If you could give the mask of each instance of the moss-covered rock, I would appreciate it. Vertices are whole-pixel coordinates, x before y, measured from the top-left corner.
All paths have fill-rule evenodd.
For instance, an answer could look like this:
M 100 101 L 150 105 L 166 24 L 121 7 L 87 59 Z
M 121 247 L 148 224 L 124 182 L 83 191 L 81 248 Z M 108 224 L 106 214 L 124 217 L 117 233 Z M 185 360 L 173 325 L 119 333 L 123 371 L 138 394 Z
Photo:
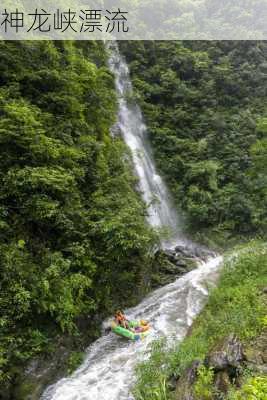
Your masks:
M 194 269 L 197 268 L 200 262 L 205 261 L 215 254 L 202 247 L 192 246 L 183 246 L 179 245 L 181 246 L 177 246 L 173 249 L 158 250 L 155 254 L 153 263 L 152 286 L 153 288 L 165 285 L 172 282 L 173 280 Z

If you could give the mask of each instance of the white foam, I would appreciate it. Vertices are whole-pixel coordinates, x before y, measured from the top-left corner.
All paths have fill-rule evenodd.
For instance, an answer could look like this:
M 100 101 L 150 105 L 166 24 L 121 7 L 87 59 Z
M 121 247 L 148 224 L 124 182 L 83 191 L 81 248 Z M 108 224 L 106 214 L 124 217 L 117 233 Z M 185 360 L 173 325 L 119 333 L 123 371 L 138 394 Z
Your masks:
M 165 337 L 169 340 L 181 341 L 184 337 L 195 316 L 199 313 L 205 303 L 208 292 L 205 284 L 214 285 L 217 279 L 221 257 L 217 257 L 204 264 L 200 265 L 198 269 L 194 270 L 172 283 L 153 292 L 136 307 L 126 311 L 129 318 L 143 318 L 149 320 L 152 326 L 151 334 L 143 341 L 137 342 L 130 342 L 111 333 L 100 338 L 87 350 L 86 358 L 83 364 L 71 377 L 63 379 L 47 389 L 41 399 L 46 400 L 129 400 L 131 388 L 134 382 L 134 369 L 136 364 L 148 356 L 147 351 L 151 342 L 159 337 Z

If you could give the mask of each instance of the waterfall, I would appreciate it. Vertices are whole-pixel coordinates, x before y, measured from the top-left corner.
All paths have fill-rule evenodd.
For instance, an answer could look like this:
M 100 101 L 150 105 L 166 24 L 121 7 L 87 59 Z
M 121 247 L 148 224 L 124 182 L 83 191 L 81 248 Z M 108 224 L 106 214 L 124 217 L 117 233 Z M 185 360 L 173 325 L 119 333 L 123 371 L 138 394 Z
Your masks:
M 200 263 L 199 267 L 168 285 L 156 290 L 148 296 L 137 306 L 125 312 L 130 319 L 146 319 L 150 321 L 152 327 L 150 335 L 146 337 L 144 341 L 130 342 L 111 333 L 103 335 L 87 349 L 84 362 L 81 366 L 72 376 L 64 378 L 47 388 L 41 398 L 43 400 L 134 400 L 130 390 L 134 383 L 134 369 L 137 363 L 147 357 L 146 351 L 153 340 L 160 337 L 166 337 L 169 341 L 174 340 L 178 342 L 184 338 L 194 318 L 198 314 L 205 303 L 208 295 L 207 287 L 214 285 L 217 281 L 221 257 L 215 257 L 204 263 Z M 117 45 L 113 43 L 109 45 L 111 52 L 109 65 L 115 76 L 119 103 L 118 126 L 127 145 L 131 149 L 135 171 L 139 179 L 141 192 L 148 209 L 148 222 L 154 227 L 169 227 L 172 232 L 171 240 L 162 244 L 166 246 L 188 243 L 181 233 L 181 222 L 178 218 L 172 203 L 170 196 L 162 178 L 157 174 L 150 146 L 147 139 L 146 128 L 139 107 L 135 104 L 128 104 L 127 98 L 131 95 L 132 91 L 128 68 L 124 59 L 120 56 Z
M 163 240 L 163 247 L 171 247 L 172 244 L 184 244 L 186 241 L 181 232 L 181 221 L 178 217 L 177 211 L 173 205 L 170 194 L 161 176 L 157 173 L 150 144 L 147 137 L 147 131 L 140 108 L 136 103 L 128 100 L 133 94 L 132 86 L 129 74 L 129 70 L 125 60 L 119 53 L 117 42 L 109 42 L 108 47 L 110 53 L 109 64 L 110 70 L 114 73 L 119 105 L 117 128 L 121 133 L 125 142 L 130 149 L 136 174 L 139 179 L 139 187 L 144 201 L 147 206 L 149 224 L 155 228 L 167 228 L 170 237 L 169 240 Z

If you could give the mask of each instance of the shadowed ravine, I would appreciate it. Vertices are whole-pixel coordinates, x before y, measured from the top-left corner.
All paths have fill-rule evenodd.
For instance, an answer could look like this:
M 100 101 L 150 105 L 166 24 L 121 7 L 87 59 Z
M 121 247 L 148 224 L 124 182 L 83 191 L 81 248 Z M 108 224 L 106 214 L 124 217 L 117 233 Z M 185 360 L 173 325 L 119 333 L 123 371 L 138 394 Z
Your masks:
M 150 335 L 142 342 L 130 342 L 118 337 L 111 333 L 101 337 L 87 350 L 85 360 L 80 368 L 70 377 L 62 379 L 48 388 L 42 396 L 42 400 L 132 400 L 131 389 L 134 382 L 134 368 L 137 362 L 147 357 L 146 351 L 153 340 L 159 337 L 165 337 L 179 341 L 184 338 L 194 318 L 200 311 L 204 304 L 208 294 L 207 288 L 216 283 L 221 257 L 215 257 L 205 263 L 201 263 L 198 268 L 188 273 L 174 282 L 153 292 L 134 308 L 127 310 L 129 318 L 143 318 L 149 320 L 153 328 Z M 162 243 L 166 247 L 172 247 L 176 244 L 180 244 L 192 246 L 181 233 L 181 224 L 174 208 L 168 191 L 162 179 L 157 173 L 149 144 L 146 137 L 146 130 L 139 107 L 133 104 L 128 105 L 127 98 L 132 90 L 127 65 L 119 53 L 115 43 L 110 46 L 111 53 L 109 65 L 116 78 L 116 85 L 119 101 L 118 127 L 125 141 L 132 152 L 134 165 L 140 184 L 140 190 L 147 205 L 149 214 L 148 221 L 154 227 L 168 227 L 172 232 L 172 238 L 167 242 Z M 156 198 L 156 202 L 150 202 Z

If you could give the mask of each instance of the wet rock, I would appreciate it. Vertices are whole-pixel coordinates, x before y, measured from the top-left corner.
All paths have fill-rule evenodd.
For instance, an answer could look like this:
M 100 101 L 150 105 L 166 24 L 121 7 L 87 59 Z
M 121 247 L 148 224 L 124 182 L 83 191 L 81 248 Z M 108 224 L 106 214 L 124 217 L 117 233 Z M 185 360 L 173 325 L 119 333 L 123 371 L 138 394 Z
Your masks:
M 203 260 L 201 261 L 206 261 L 211 257 L 215 257 L 216 255 L 215 253 L 203 247 L 199 246 L 200 247 L 194 246 L 186 246 L 180 245 L 175 247 L 176 256 L 178 255 L 191 258 L 198 259 Z
M 204 363 L 213 368 L 215 372 L 239 368 L 245 359 L 243 349 L 243 347 L 241 343 L 235 335 L 231 335 L 227 337 L 213 349 L 206 359 Z
M 200 361 L 195 361 L 184 373 L 179 379 L 177 383 L 177 384 L 174 397 L 175 400 L 197 400 L 194 395 L 193 388 L 193 386 L 197 378 L 197 372 L 199 367 L 201 363 Z
M 167 250 L 162 251 L 167 257 L 169 259 L 175 261 L 176 259 L 176 253 L 175 251 L 170 249 L 165 249 Z
M 176 265 L 172 263 L 167 260 L 165 263 L 159 266 L 159 271 L 167 274 L 176 275 L 178 274 L 178 269 Z
M 176 254 L 182 254 L 183 256 L 187 256 L 196 257 L 196 255 L 192 248 L 186 247 L 187 246 L 178 245 L 180 246 L 176 246 L 175 249 L 174 248 Z
M 187 257 L 175 253 L 175 251 L 171 250 L 165 250 L 163 251 L 162 252 L 162 256 L 164 257 L 173 264 L 177 266 L 187 267 L 187 260 L 186 262 Z M 189 258 L 190 260 L 193 258 Z
M 159 249 L 155 252 L 154 256 L 153 267 L 153 273 L 151 281 L 151 287 L 154 289 L 172 282 L 177 278 L 188 272 L 189 272 L 198 267 L 200 261 L 205 261 L 215 254 L 211 252 L 202 247 L 180 245 L 172 249 Z
M 152 280 L 151 282 L 152 288 L 154 288 L 165 285 L 172 282 L 177 278 L 190 271 L 197 268 L 199 260 L 192 255 L 190 250 L 183 247 L 184 251 L 184 254 L 180 253 L 177 253 L 175 249 L 171 249 L 159 250 L 154 255 Z
M 186 269 L 187 270 L 191 270 L 192 268 L 196 268 L 198 260 L 196 257 L 189 253 L 187 255 L 185 254 L 180 254 L 175 252 L 175 250 L 162 250 L 160 255 L 162 259 L 166 259 L 170 262 L 178 267 L 182 267 Z
M 188 264 L 184 258 L 176 258 L 175 263 L 176 266 L 178 267 L 182 267 L 186 269 L 188 266 Z

